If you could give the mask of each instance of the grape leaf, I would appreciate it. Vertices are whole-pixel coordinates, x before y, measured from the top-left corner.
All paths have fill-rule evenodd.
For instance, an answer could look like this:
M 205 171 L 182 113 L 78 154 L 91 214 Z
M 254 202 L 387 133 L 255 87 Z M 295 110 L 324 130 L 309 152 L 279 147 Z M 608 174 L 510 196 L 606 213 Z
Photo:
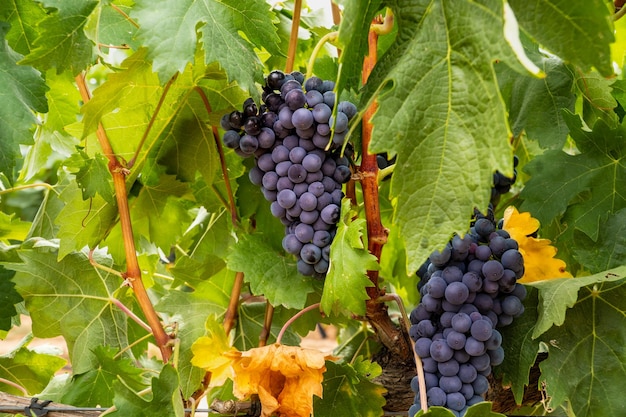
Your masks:
M 369 253 L 363 244 L 362 238 L 365 219 L 357 219 L 352 222 L 352 216 L 349 199 L 343 199 L 341 211 L 341 219 L 337 226 L 337 233 L 331 245 L 329 270 L 327 274 L 321 300 L 321 308 L 328 316 L 332 311 L 335 315 L 339 313 L 365 315 L 365 302 L 368 296 L 365 288 L 373 285 L 367 275 L 367 270 L 377 270 L 379 266 L 375 256 Z
M 286 255 L 278 253 L 271 244 L 267 242 L 265 237 L 259 233 L 241 236 L 228 257 L 227 263 L 230 270 L 244 272 L 245 280 L 250 283 L 252 293 L 256 295 L 264 295 L 270 304 L 274 306 L 282 305 L 288 308 L 300 309 L 304 307 L 307 295 L 313 291 L 312 278 L 303 276 L 297 272 L 294 260 L 286 257 Z
M 98 346 L 93 349 L 94 359 L 94 366 L 84 373 L 72 375 L 71 381 L 64 385 L 61 395 L 58 401 L 78 407 L 109 407 L 113 405 L 113 382 L 122 379 L 126 385 L 137 391 L 145 388 L 146 382 L 142 375 L 144 371 L 136 366 L 130 358 L 117 357 L 117 351 L 107 346 Z
M 114 197 L 112 179 L 108 166 L 108 159 L 101 154 L 96 154 L 92 159 L 82 150 L 80 150 L 71 157 L 65 160 L 64 166 L 70 168 L 70 172 L 76 171 L 75 174 L 76 181 L 82 192 L 83 199 L 94 198 L 98 193 L 108 204 L 115 204 Z
M 128 13 L 132 10 L 131 8 L 132 2 L 127 0 L 117 1 L 109 1 L 99 2 L 95 12 L 91 14 L 88 21 L 85 26 L 85 33 L 98 47 L 98 49 L 107 48 L 107 46 L 129 46 L 135 50 L 139 49 L 140 43 L 134 38 L 138 29 L 128 17 Z
M 72 0 L 42 0 L 44 7 L 52 9 L 46 18 L 39 22 L 37 27 L 39 36 L 35 39 L 34 48 L 20 63 L 32 65 L 44 71 L 55 67 L 58 74 L 66 70 L 70 70 L 73 76 L 91 64 L 93 56 L 93 43 L 86 37 L 83 28 L 87 21 L 89 16 L 97 5 L 98 1 Z
M 615 95 L 613 86 L 616 84 L 614 79 L 609 79 L 602 77 L 597 71 L 592 71 L 585 73 L 578 71 L 575 74 L 575 83 L 582 96 L 582 115 L 583 119 L 588 126 L 593 126 L 599 118 L 603 120 L 612 127 L 618 126 L 619 120 L 618 116 L 614 110 L 618 104 L 615 98 L 620 95 Z
M 30 228 L 31 223 L 22 221 L 13 214 L 10 215 L 0 211 L 0 242 L 8 244 L 10 240 L 18 240 L 22 241 L 25 240 Z
M 500 413 L 492 412 L 492 406 L 490 402 L 480 402 L 468 408 L 463 417 L 504 417 L 504 415 Z M 432 406 L 434 407 L 429 407 L 428 412 L 424 413 L 423 411 L 418 412 L 414 417 L 451 417 L 454 415 L 451 410 L 443 407 L 437 406 Z
M 73 369 L 76 374 L 87 372 L 92 368 L 94 361 L 93 349 L 98 346 L 105 345 L 115 348 L 128 346 L 126 316 L 111 301 L 112 294 L 120 287 L 121 281 L 119 277 L 98 270 L 93 267 L 84 253 L 71 253 L 58 262 L 56 251 L 49 247 L 39 247 L 31 249 L 22 249 L 17 252 L 24 263 L 8 263 L 4 267 L 18 272 L 14 278 L 16 288 L 25 300 L 27 308 L 33 320 L 32 328 L 34 336 L 44 338 L 62 335 L 67 343 Z M 110 261 L 94 252 L 94 257 L 98 263 L 112 266 Z M 47 246 L 55 247 L 49 241 Z
M 433 249 L 444 247 L 453 232 L 466 233 L 469 217 L 474 207 L 485 210 L 488 204 L 493 172 L 496 168 L 507 175 L 512 174 L 512 150 L 508 141 L 510 136 L 505 110 L 494 73 L 493 63 L 497 58 L 512 66 L 518 64 L 503 36 L 503 15 L 502 2 L 489 0 L 476 1 L 456 0 L 419 1 L 397 0 L 390 3 L 399 28 L 396 41 L 380 59 L 370 77 L 362 104 L 366 103 L 376 89 L 380 106 L 373 118 L 374 130 L 370 149 L 372 153 L 389 152 L 398 156 L 392 182 L 392 197 L 398 199 L 394 221 L 406 243 L 408 272 L 415 272 Z
M 560 151 L 549 151 L 537 157 L 527 165 L 527 171 L 532 175 L 521 194 L 524 201 L 520 209 L 524 211 L 529 211 L 543 223 L 548 224 L 555 217 L 567 211 L 572 220 L 567 227 L 579 229 L 595 241 L 598 237 L 600 223 L 608 213 L 614 213 L 626 207 L 626 196 L 620 191 L 626 189 L 626 170 L 624 164 L 626 156 L 626 147 L 622 139 L 626 134 L 626 129 L 622 125 L 612 129 L 601 119 L 595 124 L 591 132 L 584 128 L 582 122 L 578 116 L 565 111 L 564 116 L 572 137 L 581 153 L 572 156 Z
M 567 308 L 573 307 L 579 299 L 578 295 L 581 288 L 598 284 L 607 283 L 620 280 L 626 275 L 626 267 L 623 266 L 618 268 L 585 277 L 569 278 L 541 281 L 532 283 L 533 286 L 539 289 L 539 298 L 540 304 L 538 309 L 539 313 L 538 318 L 533 334 L 533 338 L 540 336 L 554 325 L 561 326 L 565 320 Z
M 228 305 L 233 280 L 232 273 L 224 272 L 198 285 L 194 292 L 170 291 L 160 300 L 156 307 L 160 311 L 168 314 L 171 318 L 171 322 L 176 323 L 178 327 L 177 336 L 180 341 L 180 353 L 178 367 L 181 389 L 185 398 L 189 398 L 199 387 L 205 372 L 201 369 L 191 364 L 192 353 L 191 346 L 198 338 L 204 335 L 206 318 L 211 315 L 222 316 Z
M 617 267 L 626 264 L 626 244 L 623 238 L 626 234 L 626 209 L 622 209 L 614 214 L 610 214 L 607 221 L 601 225 L 598 240 L 594 242 L 584 234 L 577 232 L 576 237 L 574 241 L 573 248 L 575 258 L 592 273 L 596 273 Z
M 179 384 L 177 371 L 170 365 L 165 365 L 161 371 L 158 378 L 153 376 L 151 386 L 151 395 L 143 397 L 139 395 L 135 392 L 121 380 L 115 381 L 113 386 L 115 391 L 114 403 L 117 410 L 109 414 L 127 417 L 146 417 L 158 415 L 177 417 L 183 417 L 185 413 L 179 390 Z
M 56 356 L 45 354 L 41 354 L 28 350 L 25 346 L 16 350 L 0 357 L 0 386 L 2 386 L 2 391 L 18 395 L 23 395 L 23 392 L 11 385 L 6 384 L 1 381 L 5 380 L 10 381 L 24 387 L 29 394 L 36 394 L 43 390 L 56 371 L 60 369 L 66 364 L 66 360 Z
M 511 390 L 517 403 L 521 405 L 524 392 L 524 388 L 529 382 L 529 370 L 534 365 L 539 349 L 540 340 L 533 339 L 532 335 L 538 316 L 537 308 L 538 302 L 538 291 L 532 287 L 528 287 L 528 294 L 524 302 L 525 311 L 523 315 L 515 319 L 511 325 L 499 329 L 503 337 L 502 347 L 505 353 L 505 359 L 503 363 L 495 368 L 494 374 L 498 375 L 502 375 L 502 382 L 504 386 L 511 385 Z
M 0 3 L 0 19 L 4 20 L 10 24 L 12 28 L 6 36 L 6 39 L 14 50 L 20 54 L 26 55 L 32 51 L 34 42 L 38 35 L 37 24 L 47 15 L 39 3 L 28 0 L 7 0 Z
M 623 365 L 626 361 L 626 351 L 622 348 L 626 342 L 626 322 L 625 317 L 626 305 L 625 280 L 626 270 L 622 267 L 619 273 L 619 279 L 608 277 L 602 281 L 579 286 L 580 290 L 575 295 L 579 298 L 567 313 L 563 325 L 552 327 L 544 336 L 549 342 L 549 355 L 540 365 L 542 375 L 539 383 L 545 383 L 548 396 L 555 405 L 567 401 L 574 414 L 579 417 L 603 416 L 610 417 L 623 416 L 626 411 L 626 404 L 623 400 L 621 382 L 626 379 L 626 371 Z
M 266 3 L 253 0 L 158 0 L 138 0 L 130 16 L 141 25 L 137 37 L 149 49 L 148 58 L 152 60 L 154 71 L 158 73 L 161 81 L 167 80 L 177 72 L 182 72 L 187 64 L 193 60 L 198 36 L 204 47 L 205 63 L 219 62 L 226 72 L 230 80 L 236 80 L 245 89 L 257 91 L 253 82 L 262 80 L 262 64 L 253 49 L 253 45 L 259 48 L 264 48 L 273 53 L 282 54 L 278 45 L 279 40 L 274 28 L 272 16 Z M 246 38 L 239 35 L 238 31 L 242 31 Z
M 314 414 L 318 417 L 327 417 L 341 415 L 347 415 L 367 417 L 373 417 L 382 415 L 382 408 L 385 403 L 383 395 L 386 391 L 381 385 L 371 382 L 371 378 L 379 375 L 381 371 L 380 366 L 365 359 L 359 357 L 353 365 L 345 363 L 339 364 L 330 361 L 326 361 L 327 370 L 324 374 L 322 398 L 314 397 Z
M 344 14 L 339 29 L 339 42 L 341 45 L 342 52 L 339 58 L 341 72 L 337 78 L 336 90 L 342 92 L 344 88 L 357 90 L 361 87 L 362 57 L 368 55 L 368 33 L 373 19 L 375 15 L 382 7 L 382 0 L 346 0 L 342 2 L 344 6 Z
M 605 1 L 601 0 L 594 0 L 582 2 L 574 2 L 567 0 L 545 0 L 530 2 L 523 0 L 509 0 L 508 2 L 513 10 L 520 26 L 535 39 L 541 45 L 555 54 L 585 70 L 595 66 L 605 76 L 613 74 L 610 49 L 610 45 L 614 40 L 611 12 Z M 581 45 L 593 45 L 593 47 L 581 48 Z
M 63 258 L 70 253 L 85 247 L 95 248 L 108 233 L 117 215 L 116 205 L 107 204 L 103 198 L 98 195 L 87 200 L 83 200 L 82 193 L 77 183 L 71 183 L 61 191 L 60 199 L 66 203 L 55 219 L 55 223 L 59 228 L 57 236 L 60 240 L 59 259 Z
M 15 159 L 21 156 L 19 144 L 33 144 L 32 136 L 29 132 L 30 128 L 38 123 L 33 111 L 47 112 L 48 108 L 45 95 L 48 88 L 41 77 L 39 72 L 30 67 L 16 64 L 23 56 L 12 50 L 5 39 L 8 28 L 6 23 L 0 21 L 0 85 L 4 86 L 0 90 L 0 172 L 10 173 L 15 163 Z
M 9 249 L 5 247 L 0 247 L 0 331 L 6 331 L 10 330 L 13 324 L 11 319 L 18 314 L 15 306 L 23 300 L 21 296 L 15 289 L 15 284 L 12 279 L 16 272 L 6 269 L 3 264 L 7 262 L 20 261 L 15 249 Z
M 562 149 L 567 137 L 568 129 L 563 119 L 562 111 L 563 107 L 573 112 L 576 96 L 572 93 L 573 79 L 571 71 L 559 58 L 540 56 L 539 65 L 546 77 L 541 79 L 521 74 L 503 65 L 496 66 L 501 91 L 507 99 L 507 105 L 509 109 L 509 120 L 514 136 L 519 136 L 524 130 L 528 137 L 539 142 L 543 148 Z

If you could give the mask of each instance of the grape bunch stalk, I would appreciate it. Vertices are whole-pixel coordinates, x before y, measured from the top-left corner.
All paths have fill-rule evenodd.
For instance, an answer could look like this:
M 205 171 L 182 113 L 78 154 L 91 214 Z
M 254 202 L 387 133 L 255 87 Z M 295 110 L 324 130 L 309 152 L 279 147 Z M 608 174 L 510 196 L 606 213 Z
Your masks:
M 524 261 L 516 242 L 505 230 L 498 228 L 493 220 L 487 216 L 478 216 L 470 230 L 464 237 L 456 236 L 440 251 L 435 251 L 419 270 L 421 300 L 410 316 L 411 322 L 410 335 L 415 344 L 416 353 L 422 360 L 426 384 L 426 393 L 429 406 L 444 406 L 460 417 L 464 415 L 468 407 L 482 401 L 489 387 L 488 379 L 493 367 L 503 363 L 502 336 L 498 329 L 508 325 L 524 312 L 523 300 L 526 296 L 526 288 L 516 281 L 524 275 Z M 410 386 L 416 394 L 415 400 L 408 413 L 412 417 L 420 410 L 418 378 L 414 377 Z
M 287 74 L 281 71 L 272 71 L 266 78 L 262 96 L 263 103 L 260 107 L 250 98 L 244 102 L 242 112 L 234 111 L 222 117 L 221 125 L 224 130 L 223 143 L 242 157 L 254 156 L 256 164 L 249 172 L 250 182 L 260 186 L 265 199 L 269 201 L 271 213 L 281 220 L 287 231 L 281 245 L 288 253 L 296 255 L 298 272 L 308 276 L 324 277 L 329 267 L 330 245 L 335 235 L 343 196 L 342 185 L 352 177 L 348 158 L 341 153 L 348 130 L 349 121 L 357 114 L 357 107 L 348 101 L 337 102 L 333 82 L 313 76 L 305 80 L 303 74 L 297 71 Z

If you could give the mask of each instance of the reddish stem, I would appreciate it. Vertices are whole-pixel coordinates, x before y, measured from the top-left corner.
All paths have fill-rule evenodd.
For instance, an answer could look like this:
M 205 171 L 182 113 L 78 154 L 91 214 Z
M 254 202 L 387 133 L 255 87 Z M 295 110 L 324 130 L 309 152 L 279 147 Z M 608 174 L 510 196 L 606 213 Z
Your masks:
M 120 164 L 112 148 L 103 126 L 99 123 L 97 131 L 97 138 L 104 154 L 109 160 L 108 166 L 113 179 L 116 200 L 118 207 L 126 257 L 127 270 L 123 275 L 127 283 L 133 290 L 136 298 L 148 322 L 162 355 L 164 362 L 168 362 L 172 352 L 171 346 L 169 344 L 170 339 L 163 329 L 161 321 L 150 300 L 142 281 L 137 257 L 127 196 L 126 183 L 126 174 L 128 170 Z M 84 103 L 90 101 L 90 95 L 83 75 L 79 74 L 75 79 Z
M 295 0 L 294 5 L 290 38 L 288 49 L 287 59 L 285 67 L 285 72 L 288 73 L 292 72 L 295 59 L 297 43 L 298 39 L 298 34 L 300 23 L 301 12 L 302 6 L 302 0 Z

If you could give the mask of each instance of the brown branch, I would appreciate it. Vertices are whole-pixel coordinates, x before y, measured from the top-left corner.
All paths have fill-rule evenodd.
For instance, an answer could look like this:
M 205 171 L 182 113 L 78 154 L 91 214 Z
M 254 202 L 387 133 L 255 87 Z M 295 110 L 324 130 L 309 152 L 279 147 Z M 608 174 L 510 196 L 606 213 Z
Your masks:
M 382 249 L 387 240 L 388 233 L 381 221 L 378 188 L 378 167 L 375 154 L 369 153 L 369 145 L 371 141 L 373 126 L 370 120 L 378 108 L 375 100 L 365 112 L 362 122 L 362 160 L 358 176 L 360 180 L 363 193 L 364 207 L 367 225 L 368 247 L 369 252 L 375 256 L 379 262 Z M 396 326 L 389 316 L 386 305 L 377 301 L 380 296 L 384 295 L 384 291 L 379 286 L 379 273 L 373 269 L 366 272 L 373 286 L 366 288 L 369 299 L 366 303 L 366 316 L 383 344 L 401 358 L 407 358 L 412 357 L 412 349 L 401 329 Z M 363 63 L 362 83 L 365 84 L 377 60 L 377 45 L 378 35 L 375 30 L 370 30 L 368 38 L 369 52 Z M 380 23 L 378 18 L 374 23 Z
M 160 319 L 149 298 L 143 283 L 137 257 L 127 196 L 126 181 L 126 174 L 128 170 L 120 164 L 112 148 L 103 126 L 100 122 L 97 131 L 97 137 L 104 155 L 109 161 L 108 167 L 113 179 L 116 200 L 118 207 L 126 257 L 127 270 L 124 275 L 127 284 L 132 288 L 136 298 L 147 320 L 163 358 L 164 363 L 168 361 L 172 353 L 169 343 L 170 339 L 165 332 Z M 75 79 L 84 103 L 90 101 L 90 94 L 87 88 L 83 74 L 79 74 Z
M 232 289 L 228 307 L 225 314 L 223 322 L 223 327 L 227 335 L 231 331 L 234 326 L 234 323 L 238 315 L 238 309 L 241 290 L 243 286 L 244 276 L 244 272 L 237 272 L 235 277 L 235 281 Z
M 228 170 L 224 154 L 224 152 L 217 126 L 212 125 L 212 131 L 220 160 L 221 168 L 228 196 L 228 203 L 227 207 L 231 215 L 231 220 L 234 225 L 239 225 L 239 221 L 233 193 L 229 178 Z M 199 87 L 195 85 L 194 89 L 199 95 L 202 100 L 206 110 L 209 115 L 213 112 L 208 98 L 203 90 Z M 218 194 L 220 198 L 222 197 Z
M 259 336 L 259 347 L 265 346 L 269 337 L 271 333 L 271 326 L 273 318 L 274 311 L 274 307 L 267 300 L 264 319 L 263 328 Z
M 27 407 L 31 405 L 31 399 L 0 392 L 0 413 L 8 413 L 13 414 L 24 413 L 24 407 Z M 45 407 L 48 411 L 45 417 L 94 417 L 98 416 L 102 413 L 98 411 L 68 411 L 70 406 L 55 403 Z M 65 411 L 55 411 L 54 407 L 62 408 Z M 21 407 L 19 411 L 14 408 Z
M 302 0 L 295 0 L 294 7 L 290 37 L 288 49 L 287 59 L 285 67 L 285 72 L 288 73 L 292 72 L 295 59 L 297 43 L 298 41 L 298 32 L 300 24 L 301 11 L 302 7 Z

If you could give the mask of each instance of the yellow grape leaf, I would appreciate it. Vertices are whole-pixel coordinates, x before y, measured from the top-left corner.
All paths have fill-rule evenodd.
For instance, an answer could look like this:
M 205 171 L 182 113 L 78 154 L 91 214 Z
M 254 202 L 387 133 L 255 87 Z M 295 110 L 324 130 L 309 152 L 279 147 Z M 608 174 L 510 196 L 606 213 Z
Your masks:
M 319 351 L 295 346 L 287 346 L 276 343 L 271 345 L 252 349 L 241 353 L 240 357 L 234 359 L 233 366 L 235 375 L 233 393 L 240 399 L 246 398 L 253 394 L 258 394 L 262 405 L 261 417 L 268 417 L 275 414 L 281 417 L 310 417 L 313 407 L 313 395 L 322 397 L 322 386 L 323 374 L 326 370 L 325 361 L 328 356 Z
M 211 372 L 210 387 L 219 386 L 223 385 L 227 379 L 233 379 L 234 375 L 232 366 L 233 358 L 240 356 L 240 352 L 235 348 L 230 345 L 228 337 L 221 324 L 220 325 L 214 317 L 209 317 L 206 323 L 207 335 L 199 338 L 194 342 L 191 348 L 193 353 L 192 364 Z
M 540 225 L 539 221 L 531 216 L 528 212 L 519 213 L 515 207 L 509 205 L 504 213 L 503 229 L 507 231 L 513 239 L 517 241 L 519 245 L 519 249 L 524 259 L 524 274 L 518 282 L 525 283 L 538 281 L 555 278 L 560 278 L 573 277 L 570 273 L 566 271 L 566 263 L 555 257 L 557 250 L 551 243 L 550 239 L 543 239 L 535 238 L 530 236 L 538 230 Z

